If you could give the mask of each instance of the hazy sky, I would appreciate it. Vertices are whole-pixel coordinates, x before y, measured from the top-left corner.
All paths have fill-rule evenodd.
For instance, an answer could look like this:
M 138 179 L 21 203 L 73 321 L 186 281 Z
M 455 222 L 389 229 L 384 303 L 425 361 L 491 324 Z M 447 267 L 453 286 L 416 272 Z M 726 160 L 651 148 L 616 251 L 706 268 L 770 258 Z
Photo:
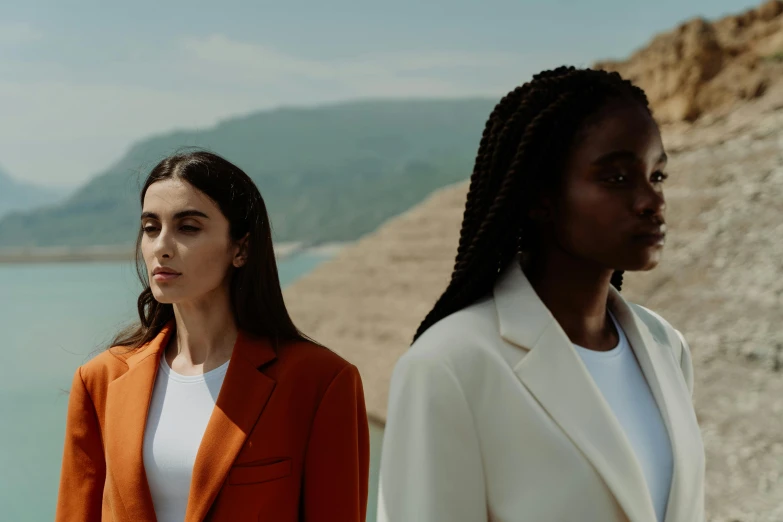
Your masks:
M 695 16 L 715 17 L 743 10 L 758 3 L 742 0 L 488 0 L 460 1 L 399 0 L 381 3 L 357 0 L 263 1 L 135 0 L 128 2 L 36 0 L 4 0 L 0 5 L 0 165 L 17 179 L 44 184 L 71 185 L 85 181 L 118 159 L 134 141 L 167 130 L 208 126 L 230 116 L 282 105 L 309 105 L 361 97 L 432 97 L 503 94 L 540 69 L 567 63 L 586 67 L 599 58 L 622 58 L 645 43 L 658 31 L 670 29 L 682 20 Z

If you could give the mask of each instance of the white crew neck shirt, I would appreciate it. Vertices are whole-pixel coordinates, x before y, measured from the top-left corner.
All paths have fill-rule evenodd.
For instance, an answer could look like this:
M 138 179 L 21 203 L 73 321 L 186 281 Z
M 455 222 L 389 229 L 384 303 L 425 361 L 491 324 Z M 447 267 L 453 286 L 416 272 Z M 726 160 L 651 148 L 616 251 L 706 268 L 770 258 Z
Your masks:
M 152 395 L 143 442 L 143 462 L 158 522 L 182 522 L 185 517 L 194 462 L 202 439 L 213 410 L 228 367 L 228 362 L 202 375 L 186 376 L 178 374 L 171 369 L 164 356 L 161 360 Z
M 670 439 L 664 422 L 654 397 L 626 336 L 618 322 L 610 313 L 620 338 L 617 346 L 609 351 L 601 352 L 574 345 L 598 388 L 622 427 L 641 465 L 658 521 L 663 522 L 668 501 L 673 471 L 673 459 Z

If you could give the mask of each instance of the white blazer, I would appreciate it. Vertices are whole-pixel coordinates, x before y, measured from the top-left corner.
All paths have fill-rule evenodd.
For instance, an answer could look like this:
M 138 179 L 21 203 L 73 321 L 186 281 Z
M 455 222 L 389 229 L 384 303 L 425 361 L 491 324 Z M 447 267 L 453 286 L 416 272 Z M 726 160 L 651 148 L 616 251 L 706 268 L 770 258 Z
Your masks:
M 502 274 L 491 296 L 442 320 L 427 330 L 398 361 L 392 377 L 381 461 L 378 522 L 656 522 L 656 516 L 641 466 L 622 428 L 564 331 L 541 301 L 518 265 L 514 263 Z M 673 474 L 665 522 L 700 522 L 704 520 L 704 449 L 692 402 L 693 370 L 687 342 L 665 320 L 645 308 L 629 303 L 612 287 L 608 305 L 625 332 L 658 405 L 670 437 L 673 456 Z

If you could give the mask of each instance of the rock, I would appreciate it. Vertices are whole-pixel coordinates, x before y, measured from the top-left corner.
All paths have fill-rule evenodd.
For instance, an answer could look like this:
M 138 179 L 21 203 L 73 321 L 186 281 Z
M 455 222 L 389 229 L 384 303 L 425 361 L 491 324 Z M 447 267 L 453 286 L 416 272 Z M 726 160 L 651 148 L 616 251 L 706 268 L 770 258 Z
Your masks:
M 768 21 L 773 19 L 779 16 L 783 11 L 783 1 L 779 0 L 770 0 L 759 6 L 756 12 L 760 20 Z
M 594 67 L 619 72 L 645 89 L 658 119 L 666 123 L 682 121 L 692 122 L 706 114 L 727 110 L 739 101 L 750 100 L 763 96 L 771 86 L 783 78 L 783 1 L 772 0 L 744 13 L 712 22 L 699 18 L 683 23 L 675 29 L 657 36 L 644 48 L 636 52 L 626 60 L 597 62 Z

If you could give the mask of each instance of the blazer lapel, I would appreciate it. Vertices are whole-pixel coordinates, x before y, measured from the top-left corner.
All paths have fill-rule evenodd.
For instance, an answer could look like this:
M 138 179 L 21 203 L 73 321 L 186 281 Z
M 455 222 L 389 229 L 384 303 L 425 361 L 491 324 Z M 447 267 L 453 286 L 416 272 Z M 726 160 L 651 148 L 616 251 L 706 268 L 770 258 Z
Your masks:
M 126 373 L 108 385 L 106 409 L 105 448 L 107 466 L 129 520 L 156 520 L 153 503 L 143 465 L 143 441 L 149 407 L 161 356 L 173 330 L 173 324 L 169 323 L 154 339 L 127 359 L 129 368 Z
M 650 522 L 656 519 L 653 505 L 647 489 L 642 470 L 622 429 L 567 336 L 537 295 L 517 263 L 512 263 L 496 284 L 494 294 L 498 315 L 501 336 L 510 343 L 529 350 L 513 368 L 519 379 L 595 468 L 617 500 L 629 519 L 634 522 Z
M 276 358 L 274 350 L 268 341 L 250 338 L 240 331 L 236 342 L 223 384 L 197 454 L 193 470 L 185 522 L 200 522 L 206 517 L 226 478 L 233 463 L 264 409 L 275 386 L 275 381 L 259 371 L 259 367 Z
M 698 423 L 693 410 L 689 392 L 683 380 L 678 377 L 681 372 L 665 334 L 658 339 L 616 290 L 611 289 L 609 305 L 628 338 L 655 399 L 668 432 L 673 454 L 673 475 L 664 521 L 699 520 L 700 514 L 691 510 L 699 504 L 693 500 L 700 497 L 699 486 L 703 480 L 699 473 L 703 463 L 703 450 Z

